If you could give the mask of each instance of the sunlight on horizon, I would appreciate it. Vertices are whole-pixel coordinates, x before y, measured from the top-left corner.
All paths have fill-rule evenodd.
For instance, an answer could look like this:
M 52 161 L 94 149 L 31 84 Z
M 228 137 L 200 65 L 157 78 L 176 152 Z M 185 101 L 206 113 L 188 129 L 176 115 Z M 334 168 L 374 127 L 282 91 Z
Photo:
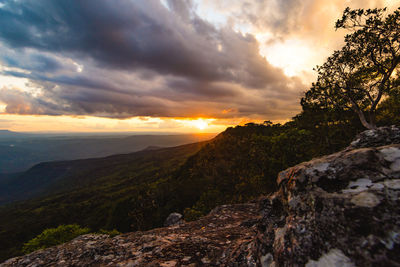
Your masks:
M 300 109 L 300 96 L 317 77 L 312 68 L 323 63 L 326 58 L 343 43 L 344 31 L 335 31 L 334 23 L 346 6 L 353 8 L 371 8 L 384 5 L 391 11 L 398 6 L 400 0 L 342 1 L 313 1 L 286 6 L 278 1 L 200 0 L 177 2 L 161 0 L 124 5 L 129 12 L 117 8 L 104 11 L 110 23 L 115 22 L 116 28 L 100 27 L 90 40 L 90 28 L 85 29 L 85 22 L 76 33 L 74 16 L 70 17 L 63 11 L 64 5 L 47 12 L 40 12 L 41 6 L 36 2 L 26 7 L 43 19 L 51 13 L 65 20 L 65 30 L 71 30 L 71 36 L 64 40 L 65 44 L 56 42 L 52 38 L 59 38 L 57 25 L 37 25 L 18 13 L 20 2 L 0 3 L 14 19 L 9 21 L 16 33 L 0 42 L 0 128 L 16 131 L 113 132 L 139 131 L 178 132 L 220 132 L 231 126 L 267 120 L 280 123 L 290 120 Z M 132 27 L 138 22 L 129 15 L 135 10 L 146 15 L 148 26 Z M 75 40 L 83 45 L 73 46 L 77 54 L 68 52 L 69 38 Z M 46 27 L 55 34 L 47 40 L 41 32 Z M 87 15 L 84 10 L 76 9 L 76 17 Z M 103 44 L 111 44 L 97 47 L 97 41 L 106 38 Z M 20 40 L 12 37 L 18 33 L 25 37 Z M 99 18 L 87 17 L 89 22 Z M 59 2 L 52 2 L 56 8 Z M 4 36 L 8 36 L 8 31 L 4 31 Z M 31 30 L 23 31 L 24 26 Z
M 214 119 L 198 119 L 194 120 L 190 120 L 189 123 L 190 124 L 194 126 L 200 130 L 206 130 L 204 129 L 209 128 L 209 123 L 211 123 Z
M 119 119 L 105 118 L 90 116 L 58 116 L 36 115 L 15 115 L 2 113 L 0 119 L 0 129 L 5 129 L 18 132 L 109 132 L 160 132 L 203 133 L 216 133 L 224 131 L 228 127 L 235 125 L 236 121 L 228 122 L 220 121 L 216 119 L 206 118 L 166 118 L 144 117 L 136 117 L 125 119 Z

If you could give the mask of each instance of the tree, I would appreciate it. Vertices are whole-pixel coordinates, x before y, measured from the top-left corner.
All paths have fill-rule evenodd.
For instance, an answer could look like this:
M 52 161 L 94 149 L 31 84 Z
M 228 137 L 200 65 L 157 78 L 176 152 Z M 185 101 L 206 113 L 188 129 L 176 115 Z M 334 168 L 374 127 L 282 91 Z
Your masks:
M 389 125 L 393 124 L 400 125 L 400 87 L 395 88 L 397 89 L 391 91 L 389 97 L 383 100 L 378 109 L 377 120 L 381 123 L 385 125 Z
M 399 76 L 400 50 L 399 46 L 400 38 L 400 8 L 386 16 L 386 9 L 359 9 L 353 10 L 346 8 L 341 19 L 336 22 L 335 29 L 348 29 L 352 33 L 345 35 L 345 44 L 342 49 L 334 52 L 322 66 L 317 66 L 316 70 L 318 75 L 317 82 L 312 84 L 311 88 L 302 99 L 302 106 L 319 106 L 326 109 L 352 109 L 358 116 L 363 126 L 369 129 L 376 129 L 375 115 L 379 102 L 391 92 L 398 84 Z

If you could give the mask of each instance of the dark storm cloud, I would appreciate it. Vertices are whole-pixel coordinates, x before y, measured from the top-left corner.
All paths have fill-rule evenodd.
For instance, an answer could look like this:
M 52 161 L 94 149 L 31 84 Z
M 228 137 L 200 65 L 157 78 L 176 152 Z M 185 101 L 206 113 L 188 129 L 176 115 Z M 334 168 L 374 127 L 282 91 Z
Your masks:
M 194 81 L 180 78 L 178 79 L 169 79 L 167 82 L 168 88 L 171 88 L 170 93 L 176 92 L 183 97 L 181 100 L 185 100 L 189 95 L 194 95 L 198 101 L 201 100 L 207 101 L 213 98 L 234 97 L 241 95 L 238 91 L 231 87 L 222 85 L 213 85 L 209 83 L 200 81 Z M 161 92 L 160 92 L 163 97 L 169 97 Z
M 225 70 L 236 69 L 241 62 L 227 59 L 235 57 L 237 53 L 258 53 L 252 49 L 257 45 L 254 38 L 246 37 L 231 33 L 224 33 L 218 32 L 210 25 L 196 17 L 191 20 L 189 6 L 178 5 L 179 1 L 172 1 L 174 9 L 179 13 L 181 19 L 177 19 L 157 1 L 152 0 L 140 1 L 100 1 L 96 0 L 80 1 L 48 1 L 9 2 L 6 8 L 0 9 L 1 39 L 12 47 L 29 47 L 52 52 L 69 52 L 92 57 L 108 67 L 127 68 L 131 69 L 140 68 L 146 68 L 153 69 L 160 73 L 165 73 L 208 80 L 236 78 Z M 220 53 L 217 49 L 218 42 L 229 41 L 233 41 L 245 51 L 237 51 L 237 47 L 233 47 L 225 53 Z
M 111 1 L 100 0 L 68 1 L 37 0 L 33 1 L 6 1 L 0 9 L 0 40 L 12 54 L 0 53 L 3 64 L 17 69 L 3 70 L 1 74 L 27 78 L 41 87 L 41 93 L 36 95 L 4 89 L 0 100 L 7 104 L 7 113 L 56 114 L 88 114 L 113 117 L 146 116 L 193 116 L 201 113 L 208 116 L 250 116 L 257 114 L 266 116 L 281 113 L 268 108 L 268 104 L 289 109 L 298 93 L 303 87 L 300 81 L 286 77 L 281 70 L 270 65 L 258 52 L 258 43 L 253 35 L 237 33 L 228 27 L 218 28 L 197 16 L 192 1 L 168 0 L 168 9 L 157 0 Z M 222 110 L 237 111 L 221 115 Z M 252 107 L 245 109 L 243 102 Z M 80 71 L 78 63 L 82 65 L 84 71 Z

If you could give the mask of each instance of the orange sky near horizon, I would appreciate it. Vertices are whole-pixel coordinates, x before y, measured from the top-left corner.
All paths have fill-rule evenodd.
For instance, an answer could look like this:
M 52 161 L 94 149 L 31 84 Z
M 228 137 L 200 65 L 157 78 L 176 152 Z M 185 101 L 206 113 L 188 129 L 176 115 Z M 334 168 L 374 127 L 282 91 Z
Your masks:
M 246 123 L 248 121 L 240 121 L 232 123 L 225 121 L 218 122 L 214 119 L 196 118 L 165 118 L 143 117 L 138 117 L 127 119 L 117 119 L 88 116 L 58 116 L 36 115 L 24 115 L 2 114 L 0 117 L 0 130 L 5 129 L 18 132 L 63 132 L 67 133 L 80 132 L 137 132 L 192 133 L 218 133 L 223 131 L 228 127 Z
M 342 46 L 345 32 L 334 30 L 333 24 L 347 5 L 354 8 L 388 7 L 390 11 L 400 6 L 400 0 L 348 0 L 262 1 L 249 1 L 249 6 L 238 0 L 195 0 L 191 6 L 184 1 L 178 6 L 172 6 L 166 1 L 135 2 L 127 8 L 150 15 L 160 12 L 153 20 L 178 29 L 176 34 L 152 36 L 147 32 L 130 44 L 134 32 L 122 35 L 135 27 L 126 26 L 111 33 L 104 31 L 105 38 L 122 40 L 122 43 L 112 43 L 97 54 L 80 56 L 69 51 L 70 47 L 58 51 L 53 49 L 43 50 L 41 42 L 34 46 L 29 43 L 12 46 L 13 39 L 0 29 L 0 128 L 21 132 L 174 132 L 191 133 L 195 132 L 214 133 L 222 132 L 228 127 L 253 122 L 260 123 L 266 120 L 282 124 L 302 110 L 299 103 L 301 95 L 316 77 L 312 68 L 323 63 L 332 52 Z M 127 67 L 114 60 L 123 48 L 134 55 L 133 60 L 141 59 Z M 189 49 L 187 55 L 170 56 L 175 46 L 183 40 L 187 40 L 180 49 Z M 161 62 L 152 62 L 155 52 L 166 60 L 176 60 L 169 66 Z M 140 43 L 143 50 L 143 58 L 128 47 Z M 192 69 L 187 63 L 194 62 L 205 69 Z M 118 22 L 118 12 L 111 10 L 109 16 Z M 183 58 L 197 53 L 210 58 Z M 46 33 L 33 32 L 31 38 L 39 38 Z M 166 54 L 161 54 L 164 50 L 153 45 L 166 45 Z M 207 116 L 191 117 L 183 114 L 203 114 Z M 120 45 L 115 51 L 107 50 L 115 44 Z M 0 12 L 7 7 L 7 3 L 0 5 Z M 198 36 L 205 31 L 209 31 L 205 37 Z M 215 67 L 215 73 L 208 71 L 209 67 Z M 197 15 L 201 23 L 193 22 Z M 121 16 L 129 16 L 121 9 Z M 213 52 L 209 54 L 203 54 L 208 49 Z M 156 10 L 145 10 L 157 6 Z M 229 57 L 236 58 L 231 63 Z

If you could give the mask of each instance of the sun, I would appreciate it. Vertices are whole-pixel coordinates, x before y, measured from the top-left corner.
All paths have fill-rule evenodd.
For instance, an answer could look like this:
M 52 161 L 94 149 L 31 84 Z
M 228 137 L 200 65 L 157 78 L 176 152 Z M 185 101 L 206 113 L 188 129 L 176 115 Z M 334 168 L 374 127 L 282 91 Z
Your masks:
M 207 121 L 206 121 L 203 119 L 196 119 L 198 120 L 194 120 L 191 122 L 193 126 L 194 126 L 200 130 L 204 130 L 205 129 L 209 126 Z

